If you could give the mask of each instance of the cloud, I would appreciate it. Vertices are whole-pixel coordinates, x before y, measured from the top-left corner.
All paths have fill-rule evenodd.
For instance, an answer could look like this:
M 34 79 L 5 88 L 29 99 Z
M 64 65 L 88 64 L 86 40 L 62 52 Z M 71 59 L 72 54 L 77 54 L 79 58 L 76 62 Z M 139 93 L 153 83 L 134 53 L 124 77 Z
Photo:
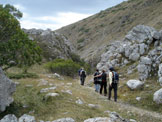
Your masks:
M 23 6 L 24 5 L 19 4 L 14 4 L 13 6 L 17 8 L 18 10 L 23 11 L 27 9 Z
M 89 16 L 91 16 L 91 14 L 86 14 L 71 12 L 60 12 L 52 16 L 46 16 L 36 17 L 32 17 L 26 13 L 24 13 L 24 18 L 20 21 L 21 23 L 22 28 L 31 29 L 29 28 L 45 29 L 49 28 L 53 30 L 57 29 L 62 27 L 73 23 L 83 19 Z

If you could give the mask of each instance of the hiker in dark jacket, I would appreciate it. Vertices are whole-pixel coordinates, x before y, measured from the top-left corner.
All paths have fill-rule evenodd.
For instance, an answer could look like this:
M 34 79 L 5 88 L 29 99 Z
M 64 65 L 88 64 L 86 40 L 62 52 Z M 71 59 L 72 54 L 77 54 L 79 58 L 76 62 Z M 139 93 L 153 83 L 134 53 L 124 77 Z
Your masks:
M 80 72 L 80 77 L 81 85 L 84 85 L 85 80 L 86 76 L 86 72 L 82 67 L 82 70 Z
M 111 97 L 111 92 L 113 88 L 114 90 L 114 101 L 117 102 L 117 91 L 118 81 L 115 80 L 115 76 L 114 76 L 116 72 L 115 71 L 113 67 L 112 67 L 110 68 L 109 69 L 109 94 L 108 98 L 110 101 Z
M 106 70 L 102 70 L 102 74 L 95 77 L 101 77 L 102 78 L 100 90 L 100 94 L 102 94 L 102 91 L 104 87 L 104 96 L 108 95 L 107 94 L 107 75 L 105 71 Z
M 98 92 L 99 92 L 100 88 L 100 84 L 102 79 L 101 76 L 99 77 L 95 77 L 96 76 L 100 75 L 100 74 L 99 70 L 97 68 L 96 71 L 94 75 L 94 81 L 95 87 L 95 91 Z

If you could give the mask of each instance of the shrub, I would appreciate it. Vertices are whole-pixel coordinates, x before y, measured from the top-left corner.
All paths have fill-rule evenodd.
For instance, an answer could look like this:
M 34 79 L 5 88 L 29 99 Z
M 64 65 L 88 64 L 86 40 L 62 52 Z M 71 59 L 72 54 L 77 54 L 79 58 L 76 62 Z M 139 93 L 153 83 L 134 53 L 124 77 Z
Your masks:
M 89 64 L 86 63 L 82 60 L 77 57 L 79 59 L 75 60 L 78 62 L 76 62 L 70 59 L 66 60 L 62 59 L 56 59 L 53 61 L 49 62 L 46 64 L 45 65 L 46 68 L 50 71 L 54 73 L 58 73 L 62 75 L 73 77 L 77 76 L 78 75 L 78 71 L 81 67 L 85 67 L 84 68 L 88 75 L 91 71 L 91 68 Z
M 75 62 L 71 60 L 57 59 L 53 61 L 48 63 L 45 65 L 47 69 L 48 69 L 52 72 L 57 73 L 64 75 L 73 77 L 77 75 L 78 71 L 81 66 Z
M 38 75 L 34 73 L 17 73 L 19 74 L 11 73 L 7 73 L 7 76 L 11 79 L 16 79 L 29 78 L 38 78 Z

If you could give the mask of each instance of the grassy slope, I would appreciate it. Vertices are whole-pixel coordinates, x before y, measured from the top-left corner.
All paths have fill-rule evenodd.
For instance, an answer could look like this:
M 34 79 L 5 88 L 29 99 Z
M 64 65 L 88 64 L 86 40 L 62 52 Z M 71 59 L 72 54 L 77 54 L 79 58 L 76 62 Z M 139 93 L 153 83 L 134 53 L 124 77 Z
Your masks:
M 150 97 L 156 89 L 160 87 L 156 84 L 154 84 L 154 89 L 151 87 L 136 91 L 131 91 L 125 87 L 125 83 L 126 79 L 121 81 L 120 86 L 123 86 L 119 88 L 119 103 L 114 103 L 113 101 L 109 101 L 104 97 L 94 92 L 93 88 L 87 86 L 92 86 L 92 83 L 87 82 L 93 77 L 89 76 L 86 81 L 86 86 L 84 87 L 80 86 L 77 79 L 72 79 L 65 76 L 65 80 L 61 81 L 57 79 L 47 77 L 49 76 L 47 71 L 41 66 L 36 66 L 29 70 L 36 73 L 39 75 L 39 78 L 34 78 L 36 79 L 29 78 L 18 80 L 17 81 L 21 83 L 17 87 L 16 93 L 14 95 L 15 102 L 9 107 L 8 107 L 6 111 L 0 114 L 0 117 L 3 117 L 4 115 L 13 113 L 18 117 L 25 113 L 30 113 L 30 115 L 34 115 L 38 120 L 47 120 L 52 121 L 61 118 L 66 117 L 70 117 L 74 118 L 78 122 L 83 122 L 83 120 L 93 117 L 103 116 L 107 118 L 108 114 L 103 112 L 108 110 L 117 112 L 124 117 L 129 119 L 133 118 L 139 121 L 156 122 L 160 122 L 160 120 L 155 118 L 148 114 L 144 114 L 138 110 L 134 111 L 133 107 L 127 108 L 127 103 L 131 104 L 141 108 L 152 110 L 162 113 L 160 104 L 159 106 L 152 102 L 152 97 Z M 44 79 L 49 81 L 49 83 L 53 83 L 57 88 L 49 92 L 55 92 L 60 94 L 60 96 L 54 98 L 50 98 L 46 100 L 44 99 L 45 93 L 41 94 L 39 91 L 43 88 L 48 88 L 51 86 L 37 86 L 40 79 Z M 96 104 L 100 106 L 98 109 L 90 108 L 89 109 L 88 104 Z M 74 102 L 80 98 L 84 103 L 83 105 L 79 105 Z M 142 102 L 138 102 L 135 100 L 136 96 L 142 96 Z M 72 90 L 72 95 L 62 92 L 62 90 Z M 9 72 L 19 72 L 19 69 L 13 69 Z M 26 87 L 26 85 L 33 85 L 33 87 Z M 66 85 L 71 81 L 72 85 Z M 23 108 L 24 105 L 28 106 L 27 108 Z M 133 76 L 127 77 L 125 78 L 129 79 Z M 126 93 L 126 97 L 122 96 Z M 153 83 L 147 82 L 151 85 Z
M 131 28 L 139 24 L 141 24 L 148 25 L 154 27 L 159 30 L 162 29 L 162 13 L 161 9 L 162 5 L 162 1 L 160 0 L 129 0 L 128 2 L 124 2 L 114 7 L 105 10 L 101 12 L 83 20 L 78 22 L 62 28 L 58 30 L 57 31 L 65 35 L 74 44 L 77 50 L 77 52 L 82 58 L 91 60 L 95 63 L 96 63 L 94 59 L 99 58 L 102 53 L 106 48 L 106 47 L 110 42 L 111 44 L 111 40 L 115 40 L 122 39 L 127 33 L 127 32 L 131 30 Z

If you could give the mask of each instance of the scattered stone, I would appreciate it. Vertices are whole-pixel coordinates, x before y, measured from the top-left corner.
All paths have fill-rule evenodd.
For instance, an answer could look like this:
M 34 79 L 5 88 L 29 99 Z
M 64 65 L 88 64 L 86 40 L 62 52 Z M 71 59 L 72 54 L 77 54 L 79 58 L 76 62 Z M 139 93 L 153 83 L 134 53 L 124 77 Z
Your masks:
M 33 85 L 29 84 L 25 86 L 29 88 L 33 87 Z
M 136 120 L 132 119 L 128 120 L 131 122 L 136 122 Z
M 138 80 L 130 80 L 127 82 L 127 86 L 131 89 L 132 89 L 132 90 L 141 88 L 144 84 L 144 83 Z
M 14 100 L 12 97 L 12 94 L 15 92 L 16 88 L 16 84 L 11 80 L 5 76 L 5 75 L 1 68 L 0 69 L 0 112 L 2 112 L 6 110 L 6 107 L 10 105 Z
M 158 104 L 162 104 L 162 87 L 161 89 L 155 92 L 154 95 L 153 100 Z
M 136 100 L 139 101 L 141 100 L 141 97 L 136 97 Z
M 105 117 L 97 117 L 95 118 L 91 118 L 84 121 L 85 122 L 111 122 L 110 119 L 111 118 Z
M 56 78 L 60 80 L 64 80 L 64 78 L 58 74 L 56 73 L 53 74 L 54 78 Z
M 25 114 L 19 118 L 19 122 L 36 122 L 35 117 L 34 116 L 30 116 L 30 115 Z
M 71 86 L 73 84 L 71 83 L 67 83 L 67 85 Z
M 13 82 L 17 85 L 16 86 L 20 85 L 20 83 L 18 82 Z
M 43 79 L 40 79 L 40 81 L 38 85 L 36 86 L 43 86 L 48 85 L 48 81 Z
M 99 105 L 89 104 L 88 103 L 88 107 L 96 109 L 100 108 L 99 107 Z
M 46 88 L 41 89 L 40 92 L 41 93 L 45 93 L 51 90 L 55 90 L 56 89 L 55 85 L 54 87 Z
M 1 118 L 0 122 L 18 122 L 18 120 L 16 116 L 12 114 L 8 114 L 10 115 L 6 115 L 2 120 Z
M 75 122 L 75 120 L 71 118 L 63 118 L 61 119 L 59 119 L 51 122 Z
M 57 93 L 49 93 L 45 96 L 48 97 L 55 97 L 60 95 Z
M 79 99 L 76 101 L 76 104 L 78 104 L 82 105 L 83 103 L 83 101 Z

